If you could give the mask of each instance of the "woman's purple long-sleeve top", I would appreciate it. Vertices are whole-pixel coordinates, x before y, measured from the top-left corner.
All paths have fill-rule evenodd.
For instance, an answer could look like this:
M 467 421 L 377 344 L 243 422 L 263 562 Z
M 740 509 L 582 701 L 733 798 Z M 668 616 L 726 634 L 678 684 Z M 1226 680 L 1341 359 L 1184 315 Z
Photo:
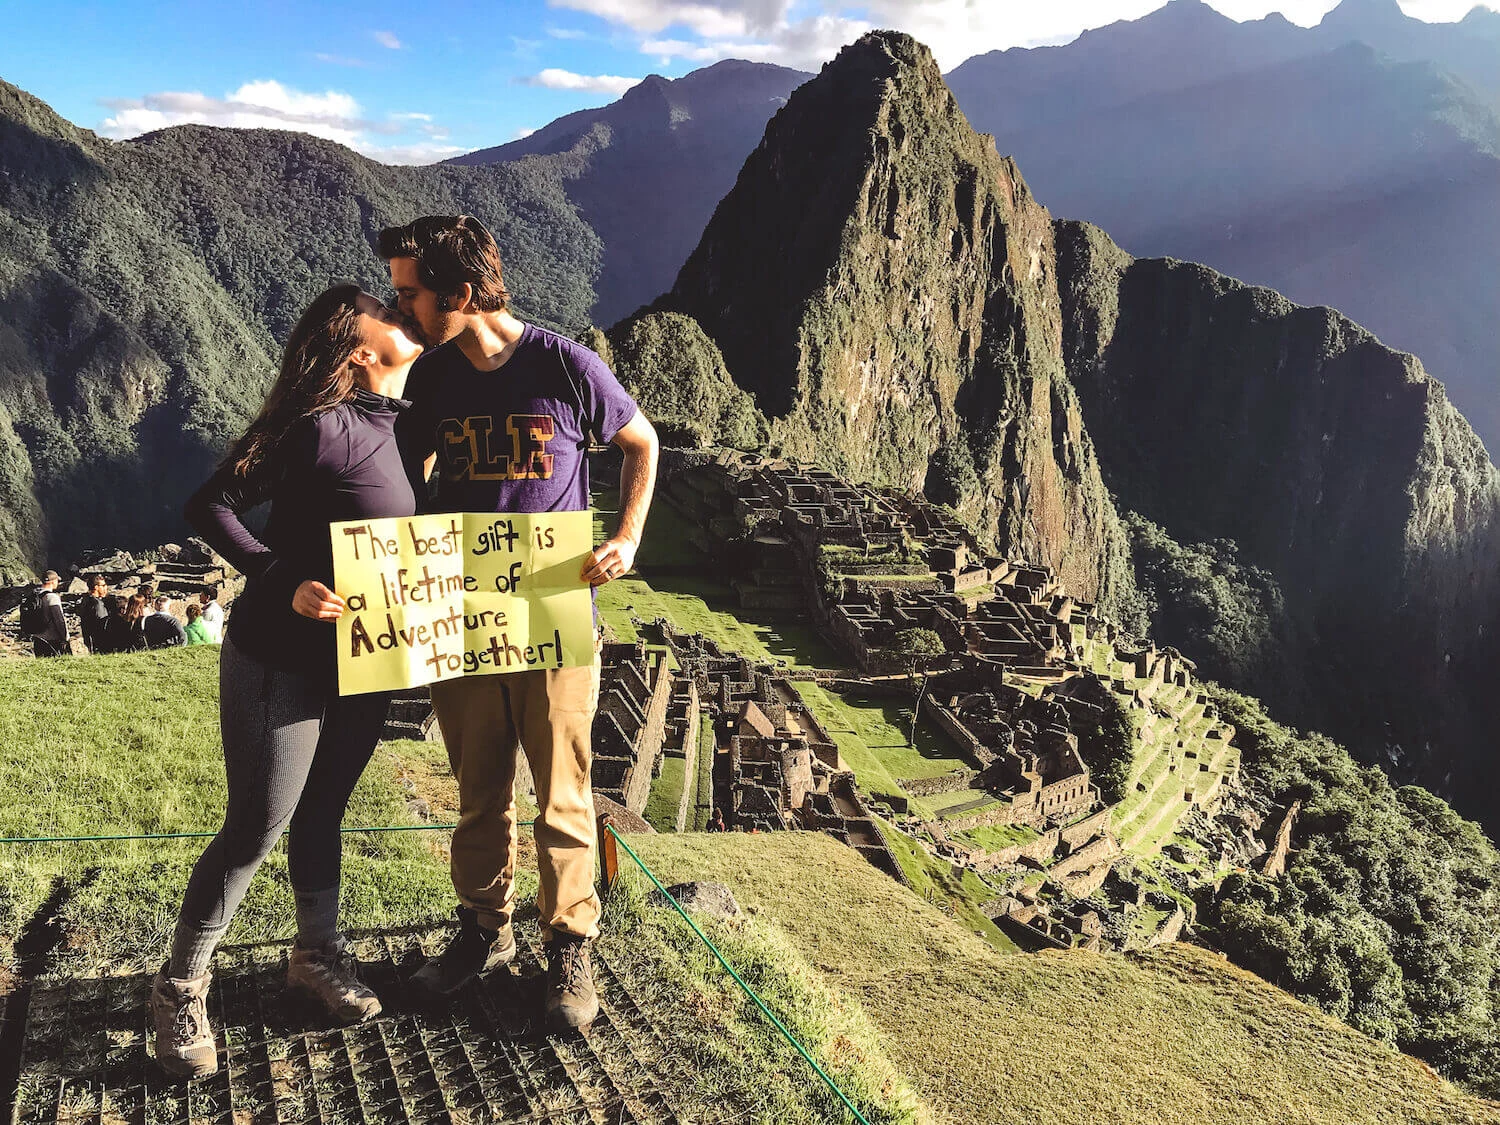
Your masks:
M 303 617 L 292 609 L 292 595 L 303 580 L 316 580 L 334 588 L 329 523 L 353 519 L 410 516 L 416 511 L 412 468 L 405 463 L 395 435 L 395 422 L 407 404 L 357 388 L 351 399 L 333 409 L 299 420 L 246 478 L 223 466 L 188 500 L 184 515 L 201 536 L 248 580 L 244 591 L 234 604 L 227 631 L 228 639 L 245 654 L 270 667 L 307 675 L 331 684 L 336 674 L 335 630 L 331 623 Z M 243 523 L 242 514 L 269 500 L 272 507 L 261 538 Z

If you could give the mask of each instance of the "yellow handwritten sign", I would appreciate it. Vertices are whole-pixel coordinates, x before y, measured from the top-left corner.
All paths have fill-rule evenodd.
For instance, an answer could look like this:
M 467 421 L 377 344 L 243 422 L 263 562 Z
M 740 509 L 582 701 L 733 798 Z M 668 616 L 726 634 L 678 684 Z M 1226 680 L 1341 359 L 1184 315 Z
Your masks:
M 592 520 L 589 511 L 531 514 L 446 514 L 335 523 L 331 526 L 335 589 L 348 605 L 337 623 L 339 690 L 344 695 L 417 686 L 461 676 L 588 665 L 594 657 L 592 603 L 589 586 L 578 577 L 592 548 Z

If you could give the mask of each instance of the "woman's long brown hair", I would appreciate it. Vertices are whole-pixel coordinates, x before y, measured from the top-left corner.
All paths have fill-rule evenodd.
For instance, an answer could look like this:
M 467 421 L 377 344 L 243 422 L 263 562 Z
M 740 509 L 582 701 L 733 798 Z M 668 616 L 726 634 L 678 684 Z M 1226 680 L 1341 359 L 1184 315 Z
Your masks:
M 243 435 L 231 448 L 224 461 L 241 477 L 248 476 L 299 419 L 331 409 L 350 399 L 354 388 L 354 370 L 348 359 L 362 342 L 356 300 L 362 292 L 358 285 L 346 284 L 329 288 L 312 301 L 293 329 L 283 354 L 279 373 L 262 408 Z

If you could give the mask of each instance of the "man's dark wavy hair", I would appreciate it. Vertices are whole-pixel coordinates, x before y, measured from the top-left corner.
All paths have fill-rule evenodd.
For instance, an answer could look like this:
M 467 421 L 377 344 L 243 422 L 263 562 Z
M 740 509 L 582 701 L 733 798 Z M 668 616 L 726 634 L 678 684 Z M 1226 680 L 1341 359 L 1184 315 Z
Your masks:
M 471 286 L 473 306 L 480 311 L 493 312 L 506 309 L 509 297 L 503 282 L 500 252 L 490 231 L 471 215 L 422 217 L 402 226 L 383 229 L 378 236 L 379 253 L 383 259 L 410 258 L 416 261 L 419 281 L 443 298 L 453 298 L 465 283 Z

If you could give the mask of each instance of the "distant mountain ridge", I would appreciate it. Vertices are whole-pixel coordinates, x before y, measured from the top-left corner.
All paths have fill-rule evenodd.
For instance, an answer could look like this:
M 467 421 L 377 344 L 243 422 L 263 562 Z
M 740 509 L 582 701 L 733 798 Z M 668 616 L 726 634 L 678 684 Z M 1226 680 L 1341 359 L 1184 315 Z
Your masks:
M 531 158 L 553 162 L 565 178 L 568 194 L 603 241 L 604 251 L 597 286 L 594 322 L 608 326 L 667 288 L 707 222 L 718 199 L 729 190 L 747 153 L 756 146 L 767 120 L 810 74 L 769 64 L 725 60 L 672 81 L 652 74 L 609 106 L 567 114 L 525 138 L 455 158 L 454 164 L 481 165 Z
M 1500 289 L 1487 280 L 1500 251 L 1500 226 L 1484 218 L 1500 207 L 1500 15 L 1480 7 L 1456 24 L 1430 24 L 1405 16 L 1394 0 L 1345 0 L 1312 29 L 1295 26 L 1278 14 L 1239 24 L 1198 0 L 1173 0 L 1145 17 L 1087 31 L 1068 45 L 989 52 L 962 63 L 946 77 L 968 119 L 1024 168 L 1031 188 L 1053 215 L 1095 222 L 1131 253 L 1199 261 L 1251 283 L 1271 286 L 1301 304 L 1334 306 L 1393 346 L 1419 355 L 1490 444 L 1500 435 Z M 458 158 L 463 163 L 543 159 L 562 170 L 568 194 L 605 243 L 593 320 L 606 327 L 666 290 L 772 114 L 806 75 L 760 63 L 723 62 L 672 81 L 652 76 L 610 106 L 569 115 L 519 141 Z
M 1500 442 L 1500 292 L 1489 280 L 1500 254 L 1500 225 L 1487 218 L 1500 210 L 1500 50 L 1500 14 L 1478 8 L 1458 24 L 1429 24 L 1404 16 L 1394 0 L 1345 0 L 1313 28 L 1298 28 L 1278 16 L 1238 24 L 1197 0 L 1174 0 L 1144 18 L 1089 31 L 1067 46 L 993 52 L 967 60 L 947 77 L 971 121 L 1025 168 L 1033 188 L 1054 214 L 1095 222 L 1131 253 L 1196 260 L 1248 282 L 1269 286 L 1301 304 L 1333 306 L 1376 333 L 1387 345 L 1418 354 L 1487 441 Z

